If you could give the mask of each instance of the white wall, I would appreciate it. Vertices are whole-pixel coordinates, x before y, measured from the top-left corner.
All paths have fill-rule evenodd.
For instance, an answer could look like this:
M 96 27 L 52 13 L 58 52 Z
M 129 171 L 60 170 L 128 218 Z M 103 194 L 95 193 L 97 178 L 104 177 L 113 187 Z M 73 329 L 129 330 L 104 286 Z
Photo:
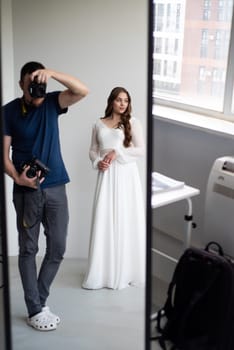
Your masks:
M 223 136 L 199 129 L 176 124 L 172 122 L 168 122 L 154 119 L 153 126 L 153 169 L 173 178 L 184 181 L 189 185 L 200 189 L 200 194 L 192 199 L 193 207 L 194 220 L 197 224 L 197 228 L 193 229 L 192 234 L 192 245 L 200 247 L 204 247 L 204 216 L 206 189 L 207 182 L 213 163 L 218 157 L 234 155 L 234 146 L 233 137 Z M 154 244 L 159 248 L 173 256 L 178 258 L 182 252 L 182 242 L 185 232 L 185 223 L 183 219 L 187 209 L 185 200 L 153 211 L 153 224 L 154 228 L 153 233 Z M 162 260 L 157 262 L 157 268 L 155 268 L 155 261 L 153 267 L 162 278 L 166 280 L 170 279 L 170 274 L 174 267 Z
M 137 0 L 97 0 L 93 1 L 71 0 L 43 0 L 39 1 L 17 0 L 2 0 L 3 36 L 8 39 L 3 42 L 2 54 L 3 58 L 3 71 L 10 72 L 4 76 L 4 103 L 14 97 L 21 96 L 21 92 L 18 87 L 19 73 L 21 66 L 26 62 L 32 60 L 40 61 L 50 68 L 75 75 L 87 84 L 91 92 L 84 100 L 70 108 L 69 115 L 61 118 L 60 128 L 63 156 L 72 181 L 68 186 L 68 192 L 70 211 L 70 220 L 69 233 L 66 256 L 83 258 L 87 257 L 92 202 L 96 173 L 92 170 L 88 155 L 92 123 L 103 114 L 108 94 L 113 87 L 119 85 L 125 86 L 131 93 L 133 105 L 133 115 L 141 120 L 145 131 L 146 129 L 147 46 L 147 1 Z M 9 255 L 17 255 L 17 234 L 15 226 L 15 215 L 11 200 L 11 186 L 7 185 L 8 207 Z M 145 160 L 139 164 L 143 185 L 145 189 Z M 49 90 L 61 87 L 51 80 L 48 85 Z M 14 94 L 11 93 L 14 85 Z M 12 3 L 12 19 L 11 16 L 11 7 Z

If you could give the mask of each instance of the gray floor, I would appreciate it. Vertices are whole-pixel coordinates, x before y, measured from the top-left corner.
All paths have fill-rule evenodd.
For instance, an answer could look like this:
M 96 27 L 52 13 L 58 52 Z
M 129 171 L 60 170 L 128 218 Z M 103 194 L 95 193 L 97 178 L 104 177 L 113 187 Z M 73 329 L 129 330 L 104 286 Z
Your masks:
M 26 311 L 23 298 L 21 283 L 19 277 L 16 258 L 11 258 L 10 265 L 11 308 L 12 318 L 13 350 L 39 350 L 43 349 L 70 350 L 74 349 L 83 350 L 123 350 L 127 349 L 144 350 L 144 309 L 145 303 L 144 288 L 131 287 L 118 291 L 114 291 L 105 289 L 94 291 L 85 290 L 81 288 L 85 266 L 84 262 L 73 259 L 65 259 L 53 284 L 50 297 L 48 303 L 52 311 L 56 312 L 61 318 L 61 323 L 56 331 L 44 332 L 39 332 L 26 325 L 25 321 Z M 157 349 L 154 343 L 151 350 Z
M 152 307 L 152 315 L 156 313 L 159 308 L 161 308 L 164 303 L 166 297 L 167 287 L 168 285 L 164 282 L 158 279 L 152 278 L 152 298 L 153 302 Z M 152 340 L 150 343 L 150 350 L 161 350 L 161 348 L 156 340 Z M 152 319 L 151 324 L 151 336 L 155 336 L 157 335 L 156 330 L 156 321 Z

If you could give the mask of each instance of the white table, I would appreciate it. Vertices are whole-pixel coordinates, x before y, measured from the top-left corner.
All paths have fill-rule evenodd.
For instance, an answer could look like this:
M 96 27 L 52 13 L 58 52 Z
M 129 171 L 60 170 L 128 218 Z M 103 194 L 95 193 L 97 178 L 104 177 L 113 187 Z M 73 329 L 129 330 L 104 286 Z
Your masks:
M 187 185 L 185 185 L 179 189 L 175 189 L 164 191 L 166 192 L 153 193 L 151 199 L 151 205 L 152 209 L 158 208 L 164 206 L 183 200 L 186 200 L 188 205 L 187 214 L 183 217 L 187 224 L 186 235 L 184 241 L 184 249 L 189 248 L 191 241 L 191 234 L 193 222 L 192 202 L 191 198 L 199 194 L 200 190 Z M 178 260 L 154 248 L 151 248 L 153 252 L 158 254 L 176 263 L 178 262 Z M 158 313 L 155 313 L 150 316 L 152 321 L 156 319 Z
M 184 243 L 184 247 L 185 249 L 189 247 L 190 246 L 191 238 L 191 232 L 193 221 L 192 202 L 191 198 L 199 194 L 200 190 L 187 185 L 184 185 L 184 186 L 178 189 L 166 190 L 168 191 L 156 193 L 158 192 L 156 192 L 152 194 L 151 203 L 152 209 L 154 209 L 160 207 L 183 200 L 187 200 L 188 208 L 187 213 L 184 218 L 187 223 L 187 229 L 185 238 Z

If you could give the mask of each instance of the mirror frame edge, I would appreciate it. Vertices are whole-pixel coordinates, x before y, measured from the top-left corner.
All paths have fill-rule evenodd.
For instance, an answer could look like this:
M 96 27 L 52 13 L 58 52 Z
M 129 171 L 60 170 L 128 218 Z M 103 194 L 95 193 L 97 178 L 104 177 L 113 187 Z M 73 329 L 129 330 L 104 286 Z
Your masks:
M 152 57 L 153 49 L 153 0 L 148 0 L 148 45 L 147 52 L 148 56 L 147 61 L 148 66 L 147 69 L 147 144 L 147 158 L 146 162 L 147 166 L 146 187 L 146 280 L 145 303 L 145 350 L 150 350 L 150 329 L 151 325 L 150 321 L 151 309 L 151 242 L 152 219 L 151 206 L 151 183 L 152 161 L 152 98 L 153 86 L 152 82 L 153 66 L 153 61 Z M 2 203 L 2 216 L 0 219 L 0 226 L 3 233 L 1 241 L 2 245 L 3 265 L 4 297 L 5 344 L 6 346 L 6 350 L 12 350 L 11 318 L 10 313 L 10 293 L 9 278 L 8 255 L 7 234 L 5 198 L 5 181 L 3 164 L 2 115 L 2 90 L 1 57 L 0 58 L 0 82 L 1 86 L 0 95 L 1 107 L 0 130 L 1 147 L 0 148 L 0 203 Z M 0 39 L 0 48 L 1 46 L 1 37 Z
M 3 286 L 3 298 L 4 306 L 3 304 L 4 320 L 5 345 L 6 350 L 12 350 L 12 343 L 11 324 L 10 301 L 9 271 L 8 262 L 8 248 L 7 235 L 6 212 L 6 208 L 5 185 L 5 179 L 3 161 L 3 128 L 2 105 L 2 65 L 1 54 L 0 56 L 0 98 L 1 106 L 0 129 L 0 138 L 1 142 L 0 153 L 0 203 L 1 207 L 0 226 L 0 232 L 3 232 L 0 236 L 1 243 L 2 247 L 2 264 Z M 0 49 L 1 47 L 1 36 L 0 38 Z M 0 17 L 1 15 L 1 7 L 0 9 Z
M 147 61 L 148 65 L 147 70 L 147 163 L 146 196 L 146 281 L 145 304 L 145 349 L 150 350 L 151 324 L 150 318 L 151 314 L 152 283 L 151 282 L 151 257 L 152 235 L 152 220 L 151 197 L 151 184 L 152 162 L 152 156 L 153 152 L 152 147 L 152 125 L 153 127 L 152 118 L 153 92 L 153 36 L 154 14 L 153 0 L 148 0 L 148 57 Z

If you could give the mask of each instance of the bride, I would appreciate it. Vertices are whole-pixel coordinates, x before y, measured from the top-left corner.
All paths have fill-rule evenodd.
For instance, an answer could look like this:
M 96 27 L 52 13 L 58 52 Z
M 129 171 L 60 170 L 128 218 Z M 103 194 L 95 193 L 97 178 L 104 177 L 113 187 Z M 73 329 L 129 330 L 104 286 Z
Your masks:
M 146 239 L 145 208 L 137 163 L 138 158 L 144 156 L 145 148 L 142 130 L 139 120 L 131 116 L 131 98 L 129 93 L 124 87 L 116 87 L 111 92 L 108 98 L 104 117 L 98 119 L 93 127 L 89 155 L 94 168 L 98 170 L 97 180 L 93 204 L 89 252 L 88 267 L 82 287 L 88 289 L 97 289 L 102 288 L 121 289 L 131 285 L 144 285 L 145 279 L 145 243 Z

